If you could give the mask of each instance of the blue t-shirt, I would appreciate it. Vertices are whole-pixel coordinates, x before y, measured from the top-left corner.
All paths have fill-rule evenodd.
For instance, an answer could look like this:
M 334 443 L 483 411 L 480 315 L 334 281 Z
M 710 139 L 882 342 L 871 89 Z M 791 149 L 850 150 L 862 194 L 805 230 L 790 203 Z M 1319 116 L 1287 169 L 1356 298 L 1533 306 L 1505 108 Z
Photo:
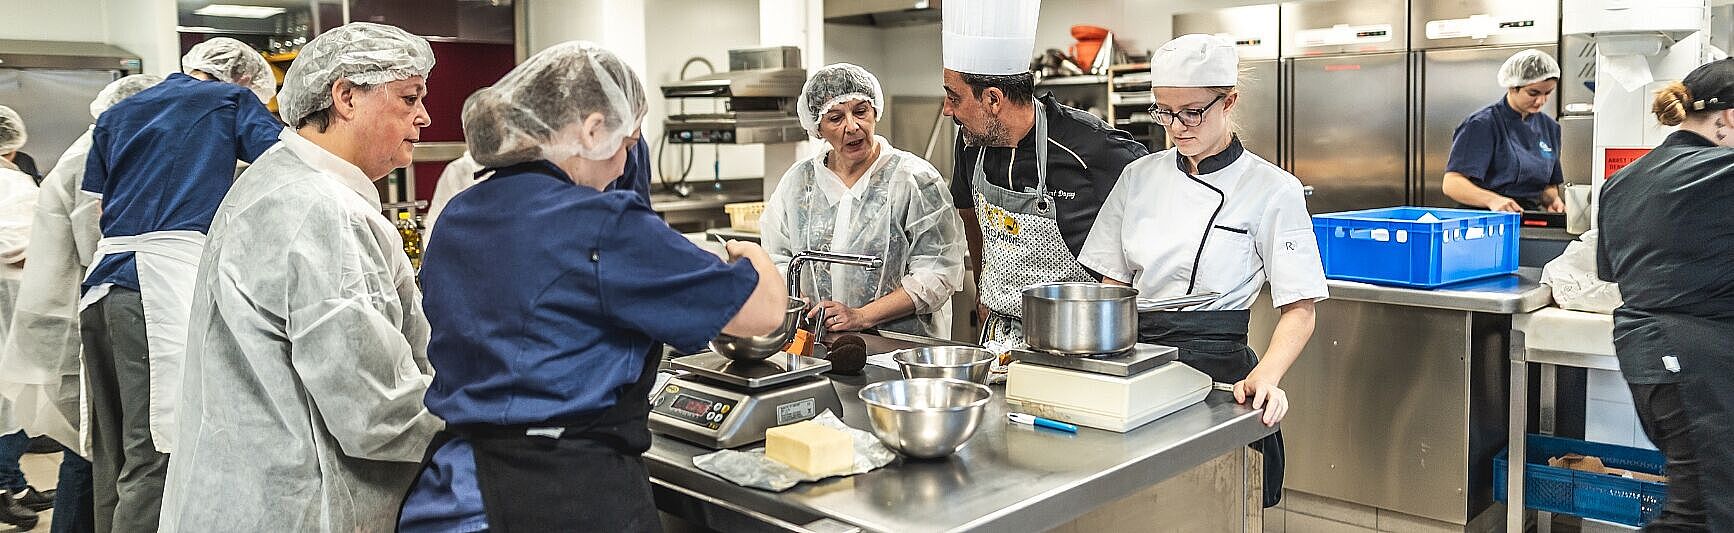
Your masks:
M 1524 118 L 1503 98 L 1467 117 L 1456 130 L 1445 170 L 1462 174 L 1480 187 L 1507 197 L 1536 202 L 1548 186 L 1563 183 L 1563 175 L 1556 151 L 1560 144 L 1561 127 L 1553 118 L 1538 112 Z
M 103 237 L 133 236 L 159 231 L 187 230 L 206 232 L 223 197 L 236 177 L 236 160 L 251 162 L 277 142 L 284 125 L 246 88 L 226 82 L 201 80 L 182 74 L 172 74 L 160 83 L 118 103 L 101 114 L 94 129 L 81 189 L 102 198 L 100 224 Z M 103 256 L 82 286 L 87 288 L 106 283 L 138 290 L 138 277 L 131 252 Z
M 590 414 L 623 401 L 647 402 L 646 398 L 619 399 L 620 392 L 638 380 L 651 347 L 661 342 L 687 354 L 701 350 L 742 307 L 759 281 L 750 262 L 724 263 L 667 226 L 637 194 L 623 191 L 601 192 L 574 184 L 553 164 L 534 162 L 501 169 L 450 201 L 427 249 L 421 274 L 425 290 L 424 307 L 433 332 L 427 353 L 436 375 L 425 397 L 429 410 L 451 424 L 521 425 Z M 402 517 L 403 531 L 473 531 L 485 526 L 469 444 L 459 437 L 437 451 L 407 500 Z

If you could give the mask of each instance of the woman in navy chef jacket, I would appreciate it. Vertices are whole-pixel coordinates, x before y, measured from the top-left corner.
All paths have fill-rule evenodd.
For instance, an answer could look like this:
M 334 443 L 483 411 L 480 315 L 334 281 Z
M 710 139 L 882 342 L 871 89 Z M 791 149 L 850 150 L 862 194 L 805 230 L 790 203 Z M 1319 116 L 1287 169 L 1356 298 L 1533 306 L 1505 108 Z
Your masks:
M 1734 531 L 1734 392 L 1734 270 L 1727 263 L 1734 254 L 1734 138 L 1734 60 L 1725 59 L 1698 67 L 1683 79 L 1659 91 L 1652 107 L 1660 124 L 1680 127 L 1658 146 L 1609 178 L 1602 188 L 1598 218 L 1597 272 L 1604 280 L 1617 282 L 1624 304 L 1614 311 L 1614 347 L 1644 432 L 1666 457 L 1667 495 L 1665 507 L 1644 531 Z
M 1443 193 L 1465 207 L 1514 212 L 1543 210 L 1562 213 L 1565 207 L 1559 191 L 1563 176 L 1557 153 L 1561 132 L 1559 123 L 1541 111 L 1559 84 L 1560 68 L 1555 60 L 1541 51 L 1530 49 L 1513 54 L 1502 66 L 1497 79 L 1506 90 L 1505 97 L 1467 117 L 1455 131 L 1443 181 Z
M 641 454 L 649 448 L 648 400 L 663 343 L 683 352 L 697 352 L 719 333 L 762 336 L 778 328 L 786 305 L 786 288 L 773 262 L 756 244 L 729 242 L 729 255 L 745 261 L 724 262 L 691 243 L 660 220 L 644 199 L 630 192 L 601 190 L 621 173 L 645 111 L 645 96 L 636 74 L 613 54 L 590 43 L 570 42 L 545 49 L 466 101 L 462 117 L 470 155 L 485 168 L 482 182 L 451 200 L 429 245 L 422 272 L 425 308 L 432 330 L 428 356 L 436 375 L 426 395 L 427 408 L 449 424 L 430 446 L 428 460 L 404 504 L 400 525 L 402 531 L 661 531 Z
M 1192 33 L 1166 43 L 1152 56 L 1153 116 L 1176 147 L 1146 156 L 1127 165 L 1102 207 L 1078 258 L 1084 266 L 1102 274 L 1106 283 L 1134 286 L 1141 296 L 1162 297 L 1211 292 L 1222 294 L 1217 300 L 1184 311 L 1139 313 L 1139 341 L 1178 347 L 1181 361 L 1209 375 L 1214 381 L 1232 384 L 1235 400 L 1264 410 L 1262 421 L 1274 427 L 1286 414 L 1289 403 L 1278 383 L 1306 345 L 1314 329 L 1314 303 L 1329 295 L 1299 179 L 1242 148 L 1229 117 L 1237 102 L 1238 59 L 1234 43 L 1220 37 Z M 1267 281 L 1280 315 L 1262 360 L 1247 344 L 1250 309 Z M 1280 432 L 1254 444 L 1263 453 L 1266 477 L 1264 503 L 1269 508 L 1280 501 L 1284 465 Z

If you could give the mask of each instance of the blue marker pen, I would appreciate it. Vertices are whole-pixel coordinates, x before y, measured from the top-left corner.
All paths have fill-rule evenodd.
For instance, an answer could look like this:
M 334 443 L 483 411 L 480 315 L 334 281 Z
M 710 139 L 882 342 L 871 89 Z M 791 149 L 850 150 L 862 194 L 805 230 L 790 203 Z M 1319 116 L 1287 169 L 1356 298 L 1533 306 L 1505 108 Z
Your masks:
M 1008 413 L 1008 417 L 1011 422 L 1029 425 L 1072 433 L 1078 432 L 1078 427 L 1074 425 L 1028 414 L 1022 413 Z

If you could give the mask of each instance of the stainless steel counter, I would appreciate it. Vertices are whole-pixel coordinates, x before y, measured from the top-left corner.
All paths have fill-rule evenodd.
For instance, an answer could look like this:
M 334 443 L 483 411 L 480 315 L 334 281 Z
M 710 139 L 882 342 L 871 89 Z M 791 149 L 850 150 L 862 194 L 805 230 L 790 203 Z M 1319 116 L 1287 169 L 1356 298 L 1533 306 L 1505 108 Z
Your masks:
M 1469 281 L 1429 290 L 1382 286 L 1351 281 L 1329 280 L 1328 285 L 1331 299 L 1412 306 L 1462 311 L 1507 314 L 1530 312 L 1545 306 L 1551 302 L 1551 293 L 1548 288 L 1540 284 L 1540 268 L 1522 268 L 1515 274 Z
M 965 448 L 949 459 L 930 461 L 901 459 L 882 469 L 860 475 L 803 484 L 781 493 L 744 488 L 698 470 L 690 460 L 711 450 L 659 435 L 645 456 L 662 510 L 686 518 L 699 515 L 707 527 L 723 530 L 844 530 L 851 526 L 868 531 L 912 532 L 929 531 L 1040 531 L 1064 524 L 1086 513 L 1238 449 L 1272 432 L 1258 421 L 1260 412 L 1234 403 L 1228 393 L 1213 393 L 1203 402 L 1125 434 L 1089 429 L 1074 435 L 1007 424 L 1003 388 L 995 387 L 995 396 L 978 431 Z M 844 422 L 867 430 L 866 410 L 855 394 L 864 384 L 898 377 L 894 371 L 870 366 L 862 377 L 831 376 L 844 403 Z M 879 353 L 913 344 L 868 336 L 870 352 Z

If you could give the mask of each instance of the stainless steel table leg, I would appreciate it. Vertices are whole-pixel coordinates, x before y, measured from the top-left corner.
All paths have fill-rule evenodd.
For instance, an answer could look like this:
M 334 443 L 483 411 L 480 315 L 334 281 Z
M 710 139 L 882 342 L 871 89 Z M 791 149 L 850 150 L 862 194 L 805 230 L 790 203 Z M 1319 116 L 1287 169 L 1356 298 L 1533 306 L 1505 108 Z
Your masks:
M 1513 350 L 1510 373 L 1509 426 L 1508 432 L 1507 501 L 1506 531 L 1520 533 L 1524 531 L 1525 510 L 1524 478 L 1526 454 L 1528 364 L 1521 358 L 1521 341 L 1515 340 L 1522 334 L 1514 332 Z

